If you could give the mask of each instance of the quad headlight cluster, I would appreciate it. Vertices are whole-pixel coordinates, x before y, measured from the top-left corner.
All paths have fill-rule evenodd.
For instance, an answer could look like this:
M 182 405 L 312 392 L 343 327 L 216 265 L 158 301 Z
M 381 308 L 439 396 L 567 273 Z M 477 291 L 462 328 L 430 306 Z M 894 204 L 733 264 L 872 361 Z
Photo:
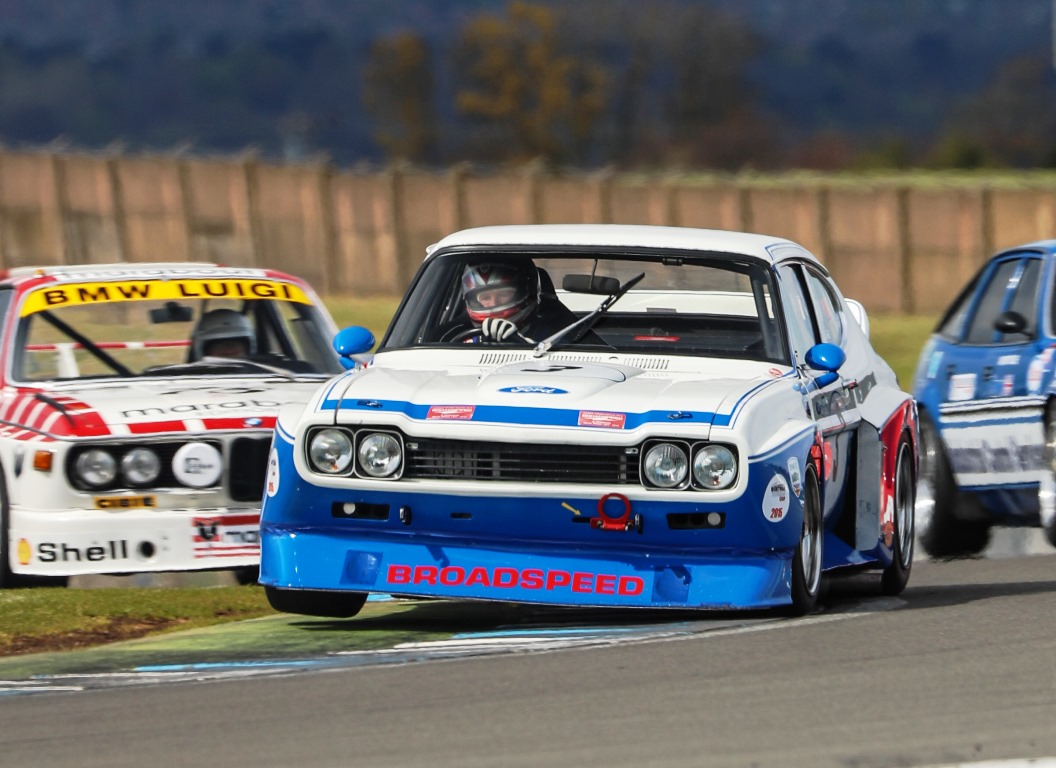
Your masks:
M 402 476 L 404 452 L 402 438 L 398 433 L 369 430 L 352 431 L 338 428 L 324 428 L 310 434 L 307 443 L 307 458 L 312 470 L 326 475 L 345 476 L 353 474 L 361 477 L 381 479 L 397 479 Z
M 112 485 L 121 476 L 125 485 L 136 487 L 148 486 L 158 478 L 161 472 L 161 460 L 153 450 L 143 447 L 132 448 L 119 457 L 110 451 L 99 448 L 91 448 L 79 454 L 74 463 L 74 475 L 90 488 L 103 488 Z
M 654 488 L 675 490 L 689 487 L 698 490 L 723 490 L 733 486 L 737 478 L 737 455 L 731 447 L 715 443 L 691 443 L 680 441 L 655 440 L 646 442 L 643 447 L 641 465 L 641 476 L 644 484 Z

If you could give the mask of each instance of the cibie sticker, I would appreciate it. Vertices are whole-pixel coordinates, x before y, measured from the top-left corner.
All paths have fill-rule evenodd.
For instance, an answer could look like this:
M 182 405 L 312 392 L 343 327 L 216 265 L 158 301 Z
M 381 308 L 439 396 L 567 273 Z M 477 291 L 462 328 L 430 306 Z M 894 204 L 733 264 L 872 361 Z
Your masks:
M 802 492 L 802 480 L 798 458 L 792 457 L 788 460 L 787 465 L 792 492 L 796 497 L 800 497 Z
M 280 479 L 278 454 L 276 448 L 272 447 L 269 455 L 266 479 L 266 493 L 268 497 L 272 497 L 278 492 Z
M 785 518 L 789 509 L 789 495 L 788 484 L 780 474 L 775 474 L 771 480 L 763 497 L 762 510 L 764 517 L 771 522 L 779 522 Z

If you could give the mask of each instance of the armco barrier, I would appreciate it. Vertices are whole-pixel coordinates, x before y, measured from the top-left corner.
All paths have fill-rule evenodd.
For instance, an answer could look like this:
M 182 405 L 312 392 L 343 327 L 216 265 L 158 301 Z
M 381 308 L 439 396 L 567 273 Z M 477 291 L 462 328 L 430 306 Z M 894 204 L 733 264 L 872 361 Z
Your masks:
M 998 182 L 986 176 L 957 178 L 916 174 L 903 177 L 793 176 L 707 178 L 613 173 L 549 173 L 537 167 L 484 173 L 460 166 L 441 172 L 402 167 L 363 171 L 338 169 L 328 164 L 269 165 L 251 154 L 228 159 L 173 155 L 152 156 L 4 150 L 0 152 L 0 266 L 127 261 L 207 261 L 278 268 L 306 277 L 324 295 L 394 295 L 402 292 L 430 243 L 454 229 L 487 224 L 601 222 L 660 224 L 756 231 L 789 237 L 812 249 L 834 274 L 845 293 L 875 312 L 932 313 L 942 310 L 957 289 L 996 248 L 1056 235 L 1056 175 L 1035 174 Z

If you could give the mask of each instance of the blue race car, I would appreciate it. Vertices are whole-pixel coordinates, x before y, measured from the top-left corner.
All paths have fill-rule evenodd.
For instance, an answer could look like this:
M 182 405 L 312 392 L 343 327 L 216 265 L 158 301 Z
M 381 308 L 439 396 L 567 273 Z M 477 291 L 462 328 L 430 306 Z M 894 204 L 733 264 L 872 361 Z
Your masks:
M 920 408 L 921 474 L 917 501 L 917 526 L 924 551 L 937 558 L 965 557 L 979 553 L 987 546 L 992 526 L 1042 526 L 1049 541 L 1056 545 L 1056 506 L 1053 476 L 1056 465 L 1056 386 L 1053 377 L 1056 338 L 1053 283 L 1056 278 L 1056 239 L 1015 246 L 994 255 L 951 303 L 920 355 L 913 389 Z
M 474 599 L 571 606 L 813 610 L 826 574 L 874 569 L 886 594 L 901 593 L 909 578 L 913 555 L 917 438 L 915 403 L 867 340 L 868 320 L 860 304 L 845 301 L 822 265 L 799 244 L 769 236 L 680 228 L 608 225 L 531 225 L 483 228 L 452 234 L 431 248 L 377 351 L 366 329 L 344 329 L 334 341 L 351 371 L 326 383 L 306 407 L 284 408 L 276 424 L 262 516 L 262 582 L 273 608 L 307 615 L 352 616 L 371 592 L 439 598 Z

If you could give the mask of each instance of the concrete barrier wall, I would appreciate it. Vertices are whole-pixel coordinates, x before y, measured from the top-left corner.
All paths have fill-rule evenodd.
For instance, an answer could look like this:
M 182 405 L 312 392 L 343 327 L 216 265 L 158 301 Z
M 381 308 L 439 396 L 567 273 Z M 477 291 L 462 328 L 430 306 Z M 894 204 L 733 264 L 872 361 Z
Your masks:
M 814 252 L 831 270 L 847 296 L 859 299 L 872 312 L 935 313 L 942 310 L 959 288 L 995 249 L 1056 235 L 1056 182 L 1013 185 L 980 181 L 940 185 L 922 176 L 920 183 L 814 178 L 708 180 L 604 173 L 548 174 L 534 168 L 481 175 L 460 167 L 441 172 L 395 168 L 379 171 L 340 170 L 328 165 L 273 165 L 254 158 L 140 157 L 0 150 L 0 267 L 126 261 L 206 261 L 281 269 L 305 277 L 324 295 L 392 295 L 401 293 L 418 267 L 428 245 L 455 229 L 489 224 L 599 222 L 673 225 L 755 231 L 793 238 Z

